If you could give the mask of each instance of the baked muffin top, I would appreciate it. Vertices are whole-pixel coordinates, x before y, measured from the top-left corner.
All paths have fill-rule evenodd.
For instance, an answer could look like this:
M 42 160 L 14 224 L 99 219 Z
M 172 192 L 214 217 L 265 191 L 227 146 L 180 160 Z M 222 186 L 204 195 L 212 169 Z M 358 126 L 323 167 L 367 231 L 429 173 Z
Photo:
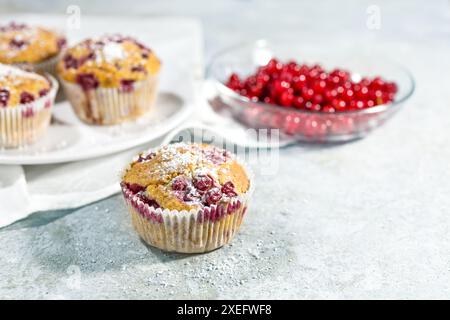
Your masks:
M 20 104 L 30 103 L 37 99 L 46 95 L 51 90 L 51 83 L 44 77 L 35 73 L 26 71 L 13 66 L 0 64 L 0 108 L 9 107 L 14 107 Z
M 99 38 L 85 40 L 68 49 L 61 60 L 58 64 L 57 69 L 60 76 L 67 81 L 80 84 L 86 90 L 93 89 L 98 87 L 131 89 L 134 82 L 146 79 L 149 75 L 153 75 L 157 74 L 160 68 L 160 61 L 151 50 L 133 38 L 119 35 L 106 35 Z
M 65 46 L 66 42 L 65 38 L 55 32 L 46 29 L 41 27 L 35 27 L 24 24 L 18 24 L 13 22 L 6 25 L 0 26 L 0 63 L 7 64 L 36 63 L 42 62 L 57 55 Z
M 146 202 L 154 206 L 172 210 L 185 210 L 196 209 L 224 202 L 228 202 L 233 198 L 248 191 L 250 184 L 249 178 L 245 170 L 236 160 L 235 156 L 224 150 L 207 144 L 191 144 L 177 143 L 162 147 L 149 153 L 144 153 L 128 167 L 122 179 L 122 185 L 141 197 Z

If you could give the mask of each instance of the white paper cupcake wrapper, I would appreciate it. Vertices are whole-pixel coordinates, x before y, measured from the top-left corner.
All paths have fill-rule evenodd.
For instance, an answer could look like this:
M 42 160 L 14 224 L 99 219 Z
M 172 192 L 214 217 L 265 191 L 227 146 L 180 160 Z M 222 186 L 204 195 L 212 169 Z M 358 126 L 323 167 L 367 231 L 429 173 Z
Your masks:
M 21 147 L 34 142 L 45 133 L 50 123 L 51 117 L 51 111 L 53 107 L 55 98 L 58 88 L 58 81 L 47 73 L 45 76 L 51 81 L 51 89 L 46 96 L 40 98 L 30 103 L 17 105 L 18 106 L 0 108 L 0 148 L 14 148 Z
M 139 236 L 148 244 L 165 251 L 184 253 L 200 253 L 212 251 L 230 242 L 239 230 L 248 209 L 249 201 L 254 190 L 253 173 L 244 165 L 242 161 L 238 161 L 244 168 L 250 181 L 250 188 L 246 193 L 233 198 L 231 202 L 188 211 L 171 210 L 153 207 L 143 202 L 125 186 L 121 186 L 128 210 L 131 215 L 132 223 Z
M 156 99 L 158 84 L 158 76 L 148 76 L 148 78 L 134 83 L 132 92 L 125 92 L 119 88 L 97 88 L 92 90 L 84 91 L 80 85 L 66 81 L 60 78 L 66 96 L 70 102 L 76 115 L 83 121 L 89 124 L 109 125 L 118 124 L 129 120 L 133 120 L 149 112 L 152 108 Z
M 56 66 L 58 62 L 62 55 L 62 52 L 57 55 L 46 60 L 38 63 L 22 63 L 14 64 L 14 66 L 18 67 L 25 70 L 35 72 L 41 74 L 49 74 L 55 77 L 57 76 L 56 73 Z

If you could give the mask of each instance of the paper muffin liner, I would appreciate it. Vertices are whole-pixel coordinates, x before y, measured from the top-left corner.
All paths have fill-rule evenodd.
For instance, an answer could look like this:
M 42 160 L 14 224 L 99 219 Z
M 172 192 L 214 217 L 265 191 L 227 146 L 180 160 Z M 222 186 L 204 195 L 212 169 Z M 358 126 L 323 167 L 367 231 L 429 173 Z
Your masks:
M 156 208 L 145 203 L 122 183 L 122 191 L 134 228 L 140 237 L 148 244 L 168 252 L 191 253 L 203 253 L 217 249 L 229 243 L 238 232 L 248 209 L 250 199 L 254 189 L 253 180 L 253 175 L 248 168 L 239 162 L 244 168 L 250 181 L 250 187 L 247 192 L 231 199 L 229 202 L 198 209 L 186 210 L 181 211 Z
M 46 95 L 32 102 L 11 107 L 0 108 L 0 148 L 14 148 L 21 147 L 34 142 L 45 133 L 50 123 L 52 109 L 58 88 L 58 81 L 47 73 L 45 77 L 51 81 L 51 89 Z
M 35 72 L 41 74 L 49 74 L 55 77 L 57 77 L 56 66 L 58 62 L 62 55 L 62 51 L 60 53 L 41 62 L 37 63 L 22 63 L 14 64 L 14 66 L 18 67 L 25 70 Z
M 83 90 L 81 86 L 76 83 L 69 82 L 60 78 L 66 96 L 70 102 L 76 115 L 83 121 L 89 124 L 108 125 L 118 124 L 129 120 L 133 120 L 151 111 L 156 99 L 158 84 L 158 75 L 148 76 L 147 79 L 133 83 L 133 89 L 126 92 L 120 88 L 103 88 L 99 87 L 91 90 Z

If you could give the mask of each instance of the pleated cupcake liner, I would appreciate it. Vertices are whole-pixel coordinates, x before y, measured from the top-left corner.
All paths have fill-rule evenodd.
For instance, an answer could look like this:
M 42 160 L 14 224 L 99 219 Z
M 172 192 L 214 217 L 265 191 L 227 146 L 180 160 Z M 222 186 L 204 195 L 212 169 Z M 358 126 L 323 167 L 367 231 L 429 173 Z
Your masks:
M 62 52 L 41 62 L 35 63 L 18 63 L 13 65 L 15 66 L 25 70 L 35 72 L 41 74 L 49 74 L 56 78 L 57 77 L 56 66 L 58 62 L 62 56 Z
M 136 119 L 152 110 L 156 99 L 158 86 L 158 76 L 149 76 L 145 80 L 134 82 L 132 91 L 125 91 L 121 88 L 103 88 L 99 87 L 91 90 L 84 90 L 79 84 L 66 81 L 60 77 L 60 81 L 64 89 L 65 95 L 70 102 L 75 113 L 82 121 L 89 124 L 108 125 L 118 124 L 126 121 Z
M 42 136 L 46 131 L 50 123 L 52 110 L 55 98 L 58 88 L 58 83 L 55 78 L 48 74 L 44 76 L 51 81 L 51 89 L 46 95 L 32 102 L 15 106 L 0 108 L 0 148 L 16 148 L 25 146 L 34 142 Z
M 203 208 L 181 211 L 156 208 L 145 203 L 122 183 L 122 191 L 134 228 L 140 237 L 148 244 L 168 252 L 191 253 L 203 253 L 217 249 L 231 242 L 239 230 L 249 205 L 249 201 L 254 189 L 252 172 L 240 162 L 244 168 L 250 181 L 250 187 L 247 192 L 233 198 L 229 201 Z

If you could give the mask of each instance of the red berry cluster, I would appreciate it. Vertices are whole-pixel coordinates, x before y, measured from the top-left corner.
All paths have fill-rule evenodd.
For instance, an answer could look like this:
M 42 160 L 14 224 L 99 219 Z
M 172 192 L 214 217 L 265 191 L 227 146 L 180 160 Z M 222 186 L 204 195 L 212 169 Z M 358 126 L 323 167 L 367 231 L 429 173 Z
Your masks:
M 226 84 L 230 88 L 241 95 L 247 97 L 253 101 L 279 105 L 285 107 L 292 107 L 298 109 L 327 113 L 331 113 L 369 108 L 378 105 L 393 102 L 398 86 L 393 82 L 388 82 L 379 77 L 371 78 L 363 78 L 357 82 L 352 80 L 350 72 L 340 69 L 336 69 L 330 72 L 325 71 L 320 65 L 313 65 L 299 64 L 293 61 L 284 64 L 274 58 L 265 65 L 258 68 L 256 72 L 242 80 L 235 72 L 230 76 Z
M 222 199 L 222 195 L 224 195 L 231 198 L 237 196 L 237 194 L 234 190 L 234 184 L 230 181 L 226 182 L 221 188 L 220 185 L 216 185 L 215 180 L 209 175 L 200 175 L 193 180 L 193 183 L 199 194 L 204 194 L 203 201 L 205 205 L 210 205 L 218 203 Z
M 13 22 L 11 22 L 8 24 L 0 26 L 0 32 L 18 31 L 20 31 L 28 28 L 30 27 L 25 24 Z
M 234 184 L 230 181 L 226 182 L 223 186 L 221 186 L 215 182 L 214 178 L 209 175 L 202 174 L 195 177 L 192 182 L 193 188 L 189 187 L 189 182 L 183 177 L 177 177 L 172 182 L 172 189 L 180 194 L 184 201 L 196 201 L 201 202 L 204 206 L 216 204 L 221 200 L 224 195 L 230 198 L 238 196 L 234 189 Z
M 6 107 L 8 103 L 10 96 L 10 91 L 6 89 L 2 88 L 1 90 L 0 88 L 0 107 Z
M 19 100 L 20 104 L 25 104 L 30 103 L 36 100 L 38 97 L 31 93 L 26 91 L 24 91 L 20 93 L 20 98 Z M 0 107 L 6 107 L 10 98 L 10 92 L 8 89 L 2 88 L 0 90 Z M 42 97 L 46 95 L 49 91 L 49 89 L 45 88 L 46 89 L 41 89 L 38 93 L 39 97 Z

